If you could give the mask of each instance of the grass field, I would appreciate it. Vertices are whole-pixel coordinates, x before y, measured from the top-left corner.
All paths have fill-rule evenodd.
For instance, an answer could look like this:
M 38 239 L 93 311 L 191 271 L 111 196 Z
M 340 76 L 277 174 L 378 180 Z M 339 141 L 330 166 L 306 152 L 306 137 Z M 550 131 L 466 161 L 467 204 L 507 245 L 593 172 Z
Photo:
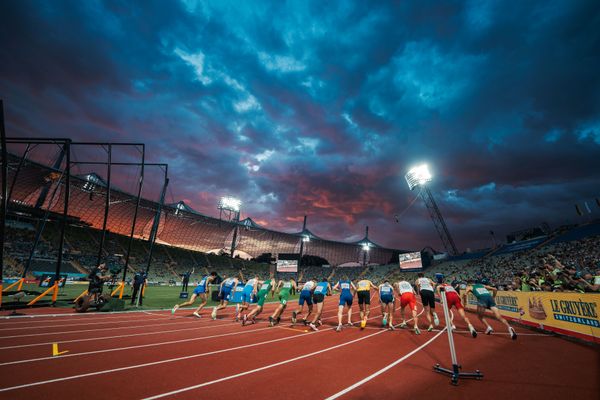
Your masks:
M 181 287 L 177 286 L 150 286 L 146 289 L 142 307 L 130 306 L 132 288 L 128 286 L 124 290 L 125 309 L 170 309 L 175 304 L 184 302 L 187 299 L 180 299 L 179 295 L 181 291 Z M 3 307 L 7 309 L 25 307 L 27 303 L 44 291 L 36 284 L 24 284 L 22 289 L 27 295 L 17 302 L 10 296 L 17 292 L 11 291 L 3 294 Z M 55 306 L 58 307 L 73 307 L 72 301 L 85 290 L 87 289 L 87 284 L 72 284 L 61 288 Z M 40 306 L 48 306 L 52 297 L 49 295 L 36 304 Z M 103 293 L 108 294 L 112 291 L 111 286 L 106 286 Z M 194 287 L 190 286 L 187 294 L 191 297 Z M 213 306 L 217 304 L 210 299 L 206 306 Z M 290 296 L 290 300 L 298 299 L 298 294 Z M 274 299 L 267 297 L 267 302 L 278 300 L 276 295 Z M 199 304 L 199 299 L 195 304 Z

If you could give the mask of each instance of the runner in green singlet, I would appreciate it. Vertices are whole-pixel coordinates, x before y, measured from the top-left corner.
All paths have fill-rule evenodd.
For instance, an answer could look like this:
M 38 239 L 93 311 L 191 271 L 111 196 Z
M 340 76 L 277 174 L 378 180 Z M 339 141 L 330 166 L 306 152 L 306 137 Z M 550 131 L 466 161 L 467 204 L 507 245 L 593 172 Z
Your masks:
M 269 280 L 263 281 L 259 281 L 258 286 L 260 288 L 257 295 L 258 300 L 257 305 L 248 315 L 244 314 L 242 320 L 242 327 L 246 324 L 249 319 L 253 324 L 256 323 L 256 317 L 263 311 L 263 307 L 267 296 L 270 291 L 272 299 L 274 296 L 274 287 L 275 280 L 272 275 Z
M 510 335 L 514 341 L 517 337 L 516 332 L 502 316 L 499 311 L 494 300 L 497 289 L 493 287 L 474 282 L 471 279 L 468 283 L 464 297 L 464 304 L 467 304 L 467 296 L 470 292 L 477 298 L 477 313 L 478 317 L 487 327 L 485 333 L 489 335 L 494 332 L 491 326 L 484 317 L 486 309 L 490 309 L 496 318 L 506 326 Z
M 279 292 L 279 299 L 280 303 L 274 312 L 269 318 L 270 325 L 273 326 L 280 322 L 281 316 L 287 305 L 287 303 L 291 290 L 296 290 L 296 282 L 292 279 L 286 280 L 288 281 L 281 280 L 278 282 L 277 289 Z

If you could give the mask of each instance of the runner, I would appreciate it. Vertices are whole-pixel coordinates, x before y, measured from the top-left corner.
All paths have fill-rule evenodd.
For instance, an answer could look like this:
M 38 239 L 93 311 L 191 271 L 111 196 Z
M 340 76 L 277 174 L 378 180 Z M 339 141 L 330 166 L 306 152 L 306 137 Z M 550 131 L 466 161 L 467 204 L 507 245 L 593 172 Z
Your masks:
M 293 290 L 295 292 L 297 288 L 294 279 L 290 279 L 286 281 L 282 280 L 279 281 L 276 289 L 279 293 L 279 299 L 280 303 L 273 313 L 269 318 L 270 325 L 273 326 L 279 323 L 283 312 L 287 306 L 288 299 L 291 291 Z
M 304 284 L 300 293 L 299 300 L 298 302 L 299 306 L 297 310 L 292 312 L 292 324 L 296 324 L 297 316 L 303 312 L 304 306 L 305 301 L 308 309 L 307 315 L 303 319 L 304 325 L 307 325 L 307 321 L 312 312 L 313 308 L 313 303 L 312 298 L 317 282 L 315 277 Z
M 414 330 L 415 334 L 419 335 L 421 333 L 418 326 L 418 318 L 417 311 L 416 294 L 411 284 L 407 281 L 403 280 L 396 283 L 397 290 L 400 295 L 401 314 L 403 321 L 400 325 L 401 328 L 405 328 L 407 326 L 405 316 L 405 307 L 408 306 L 412 312 L 414 323 Z
M 200 312 L 207 302 L 207 293 L 209 296 L 210 292 L 209 285 L 214 281 L 217 276 L 217 273 L 213 271 L 208 275 L 204 276 L 194 290 L 190 299 L 185 302 L 180 304 L 176 304 L 171 311 L 173 315 L 178 308 L 186 306 L 191 305 L 195 302 L 196 298 L 200 298 L 201 303 L 197 309 L 193 313 L 194 316 L 201 318 Z
M 427 331 L 431 332 L 435 324 L 436 328 L 439 324 L 439 320 L 437 315 L 434 310 L 435 310 L 435 299 L 434 290 L 435 284 L 431 279 L 424 277 L 423 273 L 419 271 L 416 283 L 417 291 L 420 293 L 422 304 L 425 309 L 426 316 L 429 324 Z M 433 317 L 433 325 L 432 323 L 432 316 Z
M 309 325 L 312 330 L 317 331 L 317 324 L 322 325 L 321 318 L 322 311 L 324 306 L 324 302 L 325 296 L 330 296 L 332 291 L 331 286 L 326 278 L 322 281 L 317 283 L 313 293 L 313 301 L 317 308 L 316 313 L 312 321 Z
M 452 285 L 444 283 L 443 278 L 439 279 L 439 284 L 436 289 L 439 295 L 441 296 L 440 288 L 444 288 L 446 295 L 447 306 L 449 311 L 454 306 L 459 314 L 467 324 L 470 332 L 474 339 L 477 337 L 477 333 L 470 321 L 466 315 L 458 293 Z M 455 330 L 456 328 L 453 323 L 453 316 L 451 313 L 451 319 L 450 324 L 452 329 Z
M 395 301 L 393 293 L 394 289 L 387 279 L 378 287 L 380 302 L 382 306 L 383 319 L 382 320 L 382 326 L 384 327 L 388 326 L 390 330 L 394 330 L 393 322 L 393 318 L 394 306 Z
M 244 283 L 240 281 L 238 285 L 232 291 L 230 297 L 230 302 L 235 304 L 236 308 L 234 318 L 234 322 L 239 322 L 240 309 L 244 300 L 244 292 L 245 288 Z
M 342 318 L 345 305 L 348 307 L 348 325 L 352 326 L 351 318 L 352 314 L 352 305 L 354 292 L 356 291 L 356 286 L 344 275 L 344 279 L 339 281 L 334 285 L 333 290 L 337 291 L 341 290 L 339 302 L 338 313 L 338 325 L 335 331 L 340 332 L 342 329 Z
M 369 279 L 363 279 L 357 282 L 357 297 L 359 306 L 361 323 L 360 321 L 360 330 L 365 329 L 366 325 L 370 311 L 370 292 L 371 288 L 377 288 Z
M 487 336 L 494 332 L 492 327 L 487 321 L 484 316 L 486 309 L 490 309 L 496 318 L 506 326 L 510 335 L 513 340 L 517 340 L 517 335 L 515 331 L 502 316 L 499 311 L 494 300 L 497 292 L 496 288 L 478 283 L 474 283 L 474 280 L 469 280 L 467 286 L 463 299 L 466 304 L 468 294 L 471 293 L 477 298 L 477 312 L 478 318 L 487 326 L 485 333 Z
M 256 296 L 258 287 L 261 282 L 256 274 L 252 279 L 248 280 L 243 288 L 242 304 L 239 310 L 236 314 L 236 322 L 239 321 L 240 315 L 241 313 L 249 308 L 253 296 Z
M 219 293 L 220 304 L 218 306 L 214 307 L 211 316 L 213 320 L 216 320 L 218 311 L 225 308 L 230 300 L 230 294 L 235 291 L 238 284 L 238 279 L 234 277 L 229 278 L 223 277 L 227 279 L 224 279 L 221 283 Z
M 246 324 L 249 319 L 252 323 L 252 324 L 256 323 L 256 318 L 263 310 L 264 304 L 266 297 L 270 291 L 272 299 L 274 296 L 274 281 L 275 283 L 272 272 L 269 279 L 261 283 L 260 284 L 260 290 L 258 291 L 257 298 L 258 298 L 257 305 L 248 315 L 244 314 L 242 320 L 242 327 Z

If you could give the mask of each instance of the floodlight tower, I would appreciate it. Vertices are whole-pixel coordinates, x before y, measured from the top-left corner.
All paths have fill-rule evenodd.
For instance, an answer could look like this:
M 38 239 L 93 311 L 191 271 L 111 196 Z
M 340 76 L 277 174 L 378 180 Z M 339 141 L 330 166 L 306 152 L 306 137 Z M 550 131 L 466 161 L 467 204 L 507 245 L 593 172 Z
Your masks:
M 405 178 L 411 191 L 417 188 L 421 189 L 420 194 L 423 199 L 440 238 L 445 248 L 449 255 L 458 255 L 458 251 L 445 223 L 440 211 L 427 185 L 432 180 L 432 176 L 428 169 L 428 165 L 424 164 L 413 168 L 405 175 Z
M 220 211 L 220 220 L 224 214 L 229 221 L 233 221 L 235 225 L 233 235 L 231 246 L 230 255 L 233 259 L 237 240 L 240 216 L 241 200 L 231 197 L 225 196 L 227 197 L 221 197 L 217 207 Z

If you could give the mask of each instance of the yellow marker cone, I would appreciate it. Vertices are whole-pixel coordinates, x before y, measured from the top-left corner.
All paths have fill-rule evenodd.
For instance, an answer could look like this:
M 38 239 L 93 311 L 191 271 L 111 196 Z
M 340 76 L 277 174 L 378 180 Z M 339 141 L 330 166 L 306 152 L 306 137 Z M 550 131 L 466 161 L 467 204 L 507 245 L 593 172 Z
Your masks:
M 52 346 L 52 350 L 53 356 L 56 356 L 64 354 L 69 352 L 68 350 L 60 352 L 58 350 L 58 345 L 57 343 L 53 343 Z

